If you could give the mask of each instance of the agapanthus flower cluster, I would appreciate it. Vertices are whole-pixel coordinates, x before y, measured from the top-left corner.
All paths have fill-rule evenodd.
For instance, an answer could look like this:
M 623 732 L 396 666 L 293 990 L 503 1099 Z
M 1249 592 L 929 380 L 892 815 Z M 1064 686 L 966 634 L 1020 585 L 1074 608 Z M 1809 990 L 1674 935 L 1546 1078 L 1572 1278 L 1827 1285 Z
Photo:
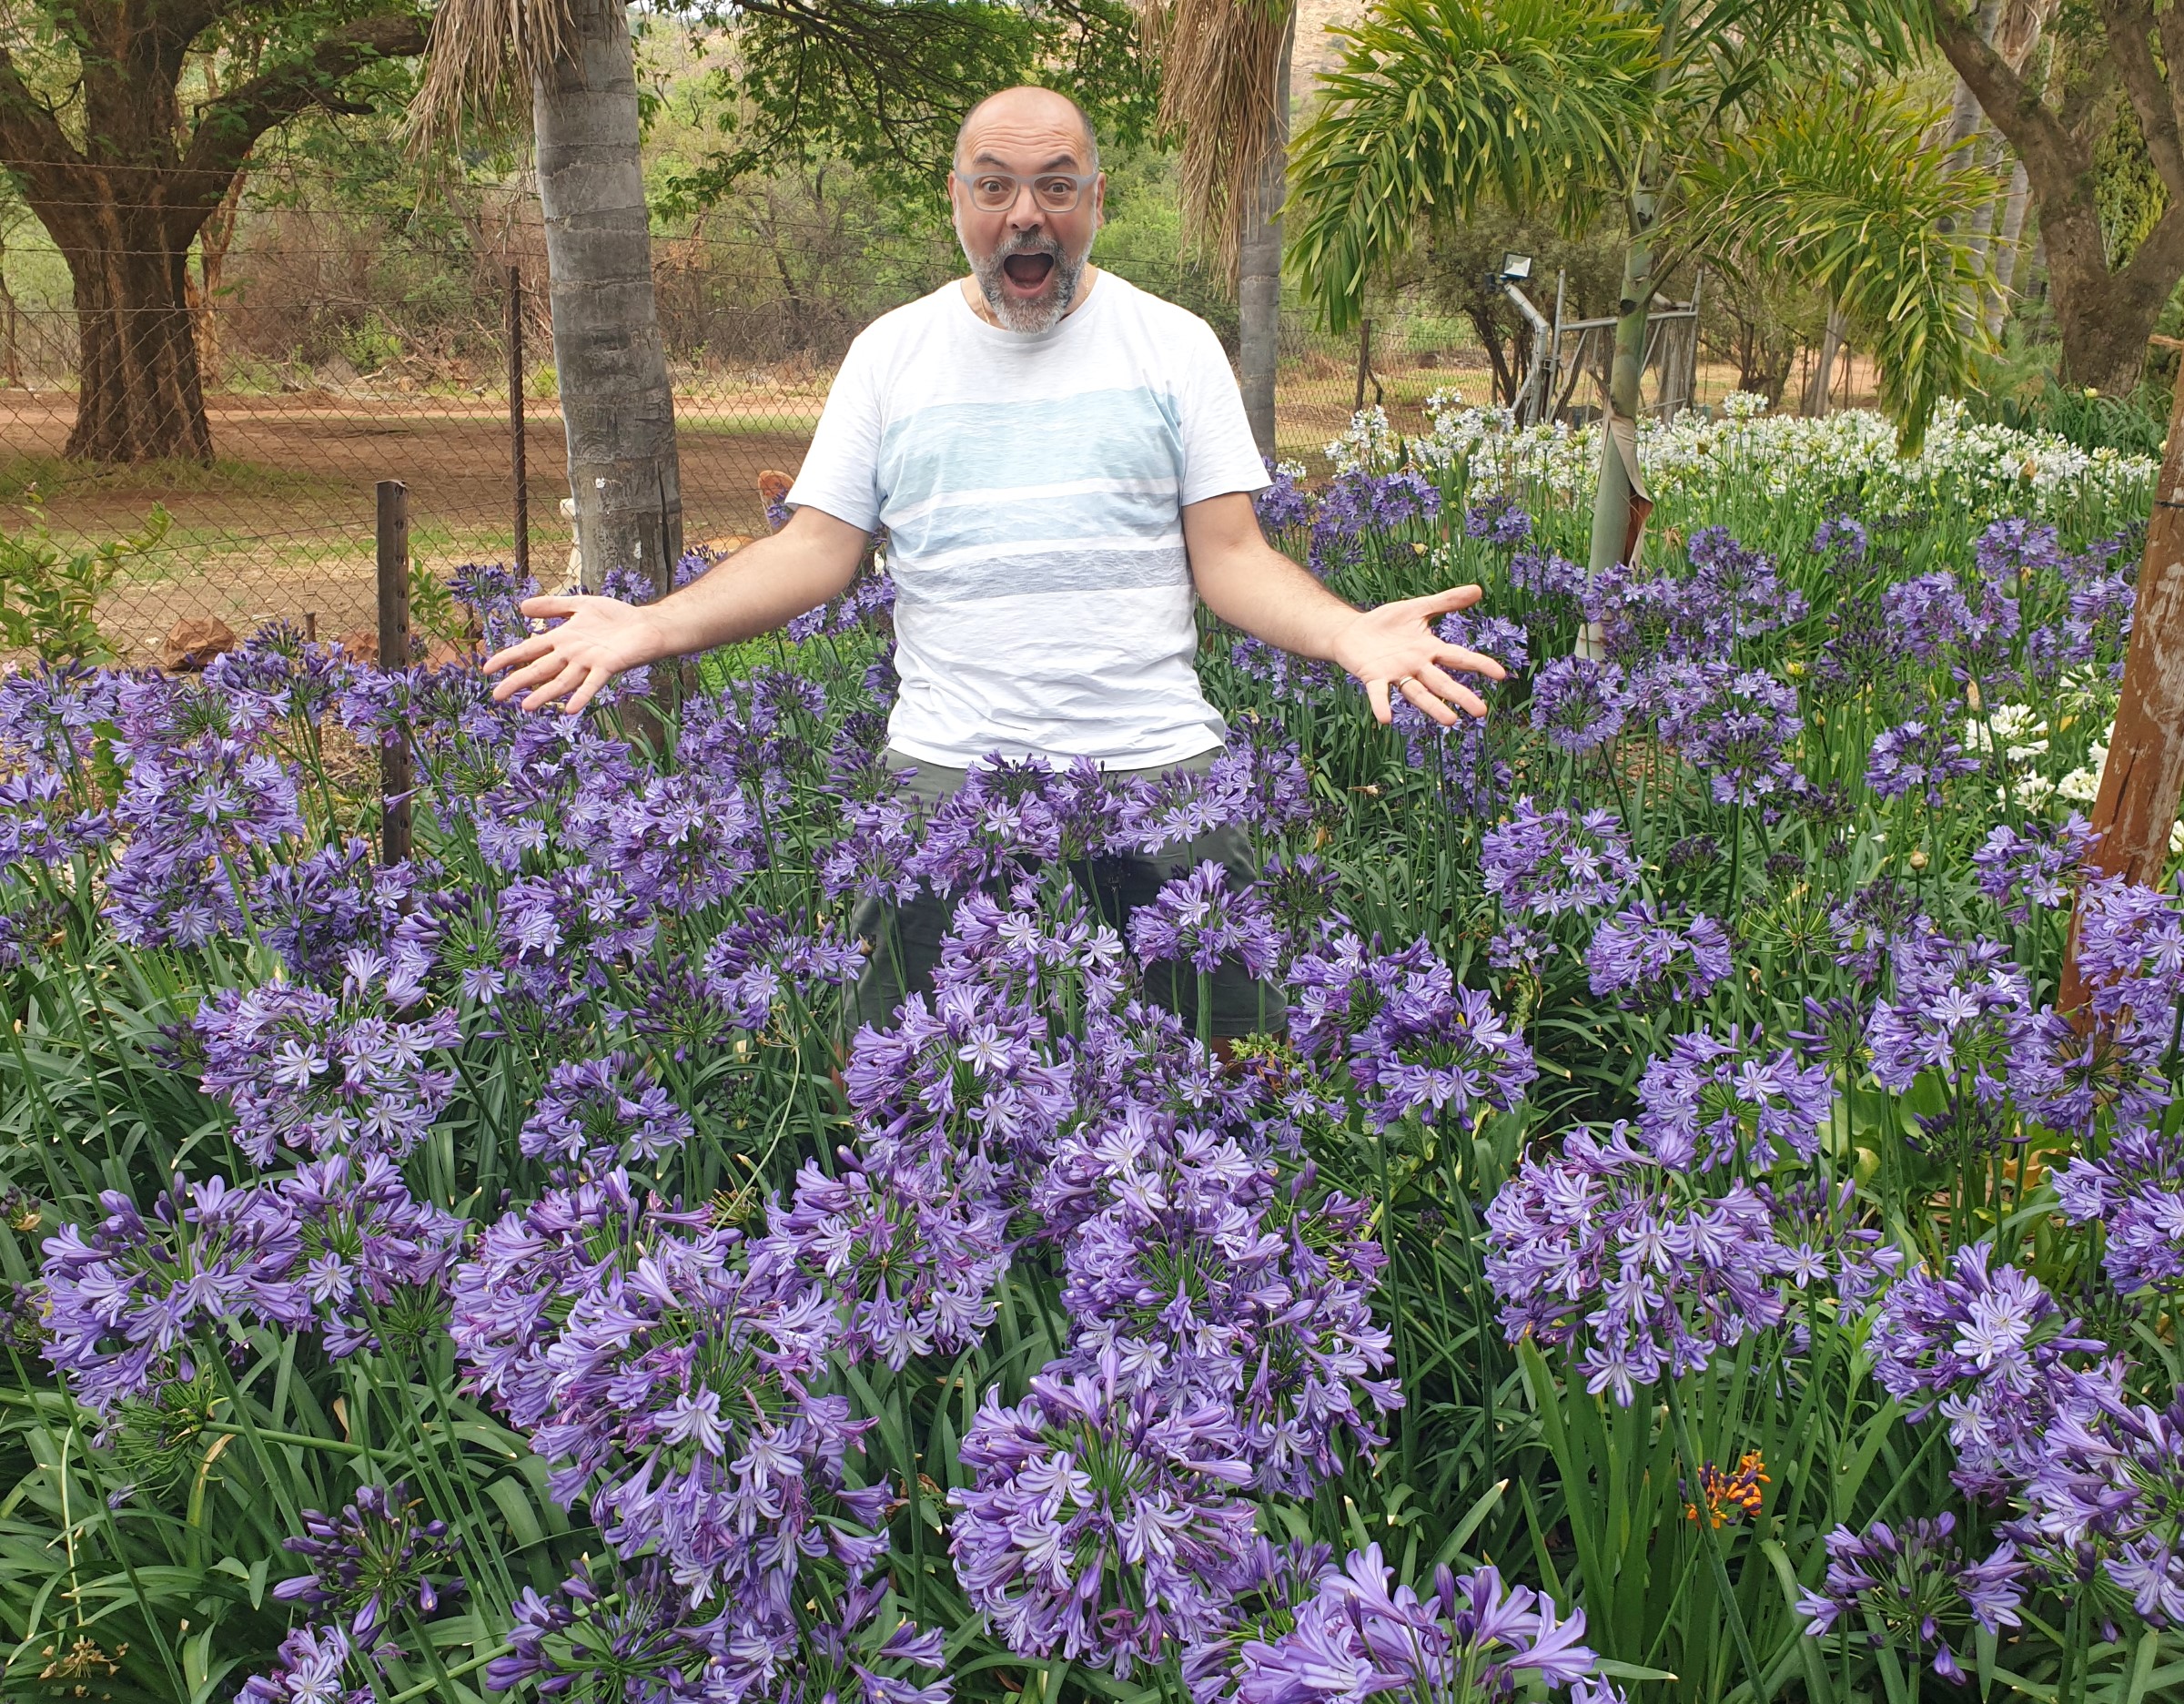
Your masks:
M 157 1199 L 148 1218 L 118 1191 L 101 1192 L 105 1217 L 88 1232 L 69 1223 L 44 1243 L 49 1333 L 46 1356 L 67 1380 L 75 1399 L 109 1418 L 120 1403 L 194 1375 L 200 1353 L 222 1354 L 252 1325 L 265 1322 L 298 1331 L 312 1323 L 312 1305 L 298 1267 L 303 1241 L 294 1216 L 270 1190 L 233 1188 L 216 1176 L 191 1184 L 177 1175 Z
M 1662 737 L 1707 778 L 1715 803 L 1750 806 L 1798 787 L 1803 778 L 1786 755 L 1804 727 L 1795 690 L 1766 673 L 1718 662 L 1669 666 L 1645 689 L 1660 705 L 1658 724 Z
M 1959 1464 L 1952 1476 L 1968 1491 L 1989 1496 L 2005 1490 L 2022 1474 L 2027 1455 L 2068 1400 L 2073 1375 L 2070 1355 L 2099 1352 L 2103 1345 L 2085 1336 L 2037 1280 L 2011 1265 L 1991 1268 L 1992 1246 L 1983 1242 L 1958 1247 L 1944 1273 L 1922 1269 L 1907 1273 L 1884 1293 L 1868 1334 L 1876 1378 L 1889 1396 L 1911 1405 L 1915 1420 L 1938 1410 L 1947 1423 Z
M 1591 989 L 1597 996 L 1613 996 L 1626 1009 L 1656 1010 L 1672 1004 L 1696 1003 L 1731 974 L 1733 964 L 1729 938 L 1720 924 L 1704 913 L 1694 913 L 1681 928 L 1670 921 L 1652 900 L 1623 908 L 1596 928 L 1585 954 Z
M 2102 1263 L 2118 1292 L 2128 1296 L 2149 1289 L 2167 1294 L 2184 1287 L 2184 1137 L 2165 1133 L 2159 1123 L 2129 1124 L 2116 1131 L 2100 1155 L 2075 1154 L 2058 1172 L 2054 1182 L 2061 1212 L 2075 1223 L 2097 1223 L 2102 1228 Z
M 1786 1306 L 1781 1281 L 1790 1265 L 1765 1201 L 1740 1178 L 1714 1193 L 1686 1168 L 1666 1163 L 1621 1122 L 1603 1140 L 1582 1127 L 1567 1133 L 1559 1152 L 1529 1154 L 1487 1209 L 1487 1277 L 1501 1302 L 1503 1330 L 1512 1343 L 1526 1334 L 1572 1350 L 1590 1392 L 1608 1391 L 1625 1407 L 1655 1381 L 1701 1370 L 1722 1352 L 1780 1321 Z
M 279 981 L 214 991 L 199 1009 L 194 1025 L 206 1048 L 202 1089 L 227 1100 L 236 1114 L 233 1140 L 256 1164 L 269 1165 L 283 1147 L 321 1155 L 333 1151 L 403 1157 L 419 1143 L 449 1103 L 458 1080 L 450 1066 L 433 1062 L 460 1045 L 458 1014 L 445 1007 L 412 1018 L 395 1015 L 413 1007 L 423 992 L 377 956 L 366 954 L 339 995 Z
M 2130 1611 L 2153 1628 L 2184 1628 L 2184 1396 L 2163 1408 L 2128 1400 L 2117 1390 L 2112 1367 L 2076 1380 L 2072 1394 L 2026 1453 L 2026 1484 L 2017 1495 L 2027 1513 L 2007 1529 L 2065 1586 L 2096 1583 L 2089 1574 L 2129 1600 Z
M 950 1551 L 964 1591 L 1013 1650 L 1107 1668 L 1125 1679 L 1141 1663 L 1158 1663 L 1174 1648 L 1216 1635 L 1223 1624 L 1234 1558 L 1252 1544 L 1256 1506 L 1240 1494 L 1254 1481 L 1235 1410 L 1228 1402 L 1188 1392 L 1167 1395 L 1127 1374 L 1112 1348 L 1091 1369 L 1036 1374 L 1024 1402 L 1006 1407 L 991 1390 L 959 1447 L 972 1481 L 951 1493 Z
M 1632 702 L 1625 672 L 1620 664 L 1574 656 L 1553 659 L 1543 666 L 1532 679 L 1531 726 L 1546 735 L 1551 744 L 1566 753 L 1582 754 L 1594 749 L 1621 734 L 1631 712 Z
M 1063 1300 L 1075 1324 L 1073 1362 L 1087 1370 L 1112 1350 L 1125 1371 L 1170 1397 L 1202 1396 L 1234 1404 L 1243 1435 L 1241 1452 L 1259 1489 L 1302 1496 L 1339 1469 L 1346 1445 L 1373 1446 L 1384 1441 L 1373 1420 L 1400 1405 L 1400 1392 L 1383 1375 L 1390 1362 L 1389 1333 L 1371 1317 L 1370 1302 L 1385 1256 L 1364 1231 L 1365 1204 L 1315 1191 L 1309 1166 L 1281 1185 L 1273 1164 L 1208 1131 L 1157 1119 L 1145 1125 L 1155 1140 L 1109 1148 L 1108 1206 L 1080 1223 L 1067 1241 Z
M 977 1342 L 998 1312 L 995 1292 L 1012 1258 L 1015 1243 L 1005 1202 L 976 1186 L 976 1168 L 955 1164 L 930 1147 L 877 1143 L 878 1163 L 844 1151 L 842 1168 L 832 1178 L 808 1160 L 798 1172 L 792 1202 L 774 1207 L 768 1220 L 770 1242 L 835 1304 L 842 1316 L 838 1349 L 854 1360 L 874 1359 L 898 1372 L 914 1357 L 955 1354 Z
M 2104 1019 L 2128 1012 L 2164 1026 L 2169 1023 L 2184 993 L 2184 904 L 2176 894 L 2106 877 L 2087 884 L 2077 913 L 2078 969 L 2089 986 L 2092 1009 Z
M 1874 1646 L 1904 1641 L 1943 1679 L 1962 1686 L 1970 1682 L 1959 1657 L 1974 1627 L 1992 1635 L 2019 1624 L 2024 1570 L 2013 1545 L 2005 1542 L 1979 1562 L 1971 1560 L 1956 1535 L 1956 1516 L 1947 1512 L 1892 1525 L 1876 1520 L 1861 1534 L 1839 1526 L 1825 1539 L 1828 1567 L 1820 1589 L 1805 1591 L 1796 1605 L 1809 1636 L 1825 1637 L 1837 1628 Z
M 339 1153 L 305 1164 L 270 1186 L 270 1194 L 293 1219 L 298 1243 L 297 1274 L 324 1332 L 329 1352 L 338 1358 L 381 1345 L 405 1351 L 444 1324 L 443 1284 L 467 1234 L 467 1222 L 430 1201 L 414 1195 L 393 1161 L 380 1152 L 359 1158 Z
M 269 1673 L 247 1679 L 238 1695 L 238 1704 L 372 1704 L 374 1690 L 356 1659 L 350 1640 L 340 1628 L 307 1627 L 292 1632 L 279 1646 L 278 1667 Z
M 844 1478 L 847 1453 L 861 1434 L 844 1398 L 812 1392 L 839 1326 L 826 1295 L 777 1251 L 658 1205 L 640 1206 L 620 1171 L 595 1181 L 555 1190 L 490 1227 L 453 1279 L 451 1334 L 469 1378 L 553 1466 L 549 1488 L 565 1505 L 587 1497 L 591 1516 L 620 1556 L 657 1552 L 696 1602 L 718 1595 L 739 1637 L 780 1648 L 794 1639 L 794 1586 L 807 1557 L 825 1556 L 861 1569 L 885 1544 L 869 1531 L 885 1506 L 885 1488 L 852 1489 Z
M 2082 815 L 2073 810 L 2062 824 L 2034 818 L 2020 826 L 1997 825 L 1971 857 L 1979 890 L 1998 906 L 2007 918 L 2020 927 L 2028 925 L 2035 910 L 2050 910 L 2066 905 L 2080 876 L 2095 837 Z
M 1225 867 L 1208 860 L 1188 876 L 1165 883 L 1151 904 L 1138 908 L 1129 918 L 1130 947 L 1145 966 L 1170 962 L 1200 975 L 1211 974 L 1226 960 L 1239 961 L 1255 979 L 1271 975 L 1281 956 L 1281 943 L 1266 901 L 1250 888 L 1232 891 Z
M 1342 1569 L 1324 1574 L 1315 1595 L 1297 1608 L 1293 1628 L 1274 1639 L 1249 1641 L 1240 1649 L 1233 1697 L 1241 1704 L 1341 1704 L 1382 1692 L 1407 1699 L 1502 1704 L 1522 1687 L 1570 1691 L 1574 1704 L 1603 1704 L 1613 1690 L 1594 1681 L 1596 1655 L 1582 1643 L 1586 1621 L 1582 1609 L 1563 1617 L 1552 1600 L 1523 1586 L 1508 1587 L 1491 1565 L 1457 1577 L 1446 1566 L 1435 1568 L 1432 1587 L 1422 1598 L 1409 1586 L 1397 1584 L 1376 1543 L 1351 1553 Z
M 1344 1061 L 1371 1121 L 1385 1130 L 1411 1113 L 1462 1116 L 1480 1106 L 1507 1109 L 1519 1101 L 1538 1070 L 1531 1049 L 1499 1016 L 1486 992 L 1457 984 L 1447 967 L 1423 938 L 1392 955 L 1345 930 L 1320 951 L 1300 957 L 1290 969 L 1289 1033 L 1299 1048 L 1317 1058 Z
M 1510 821 L 1487 831 L 1481 841 L 1480 866 L 1486 888 L 1509 911 L 1550 918 L 1566 911 L 1599 909 L 1616 905 L 1642 873 L 1618 817 L 1603 808 L 1578 814 L 1564 806 L 1542 812 L 1529 795 L 1516 801 Z
M 681 1148 L 695 1132 L 690 1115 L 676 1104 L 643 1059 L 618 1051 L 602 1058 L 557 1065 L 550 1070 L 533 1109 L 519 1131 L 519 1148 L 524 1155 L 601 1172 L 614 1166 L 655 1161 Z
M 1982 939 L 1963 941 L 1936 933 L 1920 933 L 1900 941 L 1891 954 L 1894 980 L 1893 997 L 1876 1001 L 1866 1035 L 1875 1079 L 1894 1092 L 1905 1092 L 1923 1070 L 1938 1070 L 1955 1097 L 1969 1093 L 1982 1102 L 1997 1102 L 2007 1091 L 2009 1066 L 2025 1056 L 2033 1023 L 2031 999 L 2025 978 L 2000 944 Z
M 1872 741 L 1865 779 L 1876 796 L 1888 799 L 1915 795 L 1936 808 L 1944 803 L 1949 780 L 1977 772 L 1980 762 L 1963 749 L 1945 727 L 1916 717 L 1881 733 Z
M 283 1540 L 283 1547 L 304 1558 L 310 1571 L 277 1583 L 272 1594 L 281 1600 L 304 1604 L 323 1618 L 338 1618 L 349 1638 L 369 1648 L 382 1631 L 410 1611 L 427 1618 L 438 1612 L 443 1600 L 463 1590 L 462 1579 L 450 1573 L 460 1547 L 443 1520 L 423 1516 L 406 1483 L 385 1487 L 363 1485 L 347 1506 L 331 1516 L 311 1508 L 302 1511 L 304 1532 Z
M 1755 1031 L 1748 1040 L 1734 1026 L 1724 1039 L 1704 1030 L 1673 1038 L 1666 1054 L 1649 1062 L 1639 1085 L 1639 1132 L 1645 1145 L 1664 1165 L 1680 1172 L 1737 1164 L 1763 1172 L 1785 1157 L 1811 1162 L 1819 1153 L 1821 1129 L 1833 1112 L 1834 1090 L 1830 1073 L 1823 1064 L 1800 1069 L 1791 1050 L 1766 1050 Z

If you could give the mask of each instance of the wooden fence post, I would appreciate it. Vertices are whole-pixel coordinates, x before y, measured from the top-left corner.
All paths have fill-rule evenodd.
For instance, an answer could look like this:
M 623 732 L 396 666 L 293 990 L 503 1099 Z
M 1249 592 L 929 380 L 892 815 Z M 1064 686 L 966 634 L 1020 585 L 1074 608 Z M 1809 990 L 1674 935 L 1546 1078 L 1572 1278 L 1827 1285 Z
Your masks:
M 527 489 L 523 303 L 520 269 L 512 265 L 508 269 L 507 328 L 508 378 L 510 406 L 514 573 L 521 577 L 530 572 Z
M 409 528 L 406 483 L 383 480 L 377 484 L 377 566 L 379 661 L 382 671 L 407 671 L 411 662 L 409 584 Z M 383 863 L 390 866 L 409 859 L 412 847 L 412 760 L 406 726 L 399 725 L 381 735 L 381 852 Z

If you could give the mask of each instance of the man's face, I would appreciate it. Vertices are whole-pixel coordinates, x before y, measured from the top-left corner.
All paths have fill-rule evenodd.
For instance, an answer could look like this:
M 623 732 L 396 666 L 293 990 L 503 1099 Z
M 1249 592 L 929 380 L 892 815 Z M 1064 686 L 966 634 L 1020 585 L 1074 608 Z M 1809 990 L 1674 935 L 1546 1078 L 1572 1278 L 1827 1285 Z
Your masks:
M 1042 332 L 1057 325 L 1075 301 L 1104 201 L 1104 175 L 1086 188 L 1073 210 L 1056 214 L 1039 206 L 1028 180 L 1040 174 L 1083 174 L 1090 168 L 1087 139 L 1074 112 L 1064 102 L 1024 91 L 990 102 L 976 115 L 963 137 L 948 187 L 956 231 L 978 286 L 998 324 L 1019 334 Z M 1010 207 L 991 211 L 976 207 L 963 178 L 985 171 L 1011 174 L 1023 180 Z

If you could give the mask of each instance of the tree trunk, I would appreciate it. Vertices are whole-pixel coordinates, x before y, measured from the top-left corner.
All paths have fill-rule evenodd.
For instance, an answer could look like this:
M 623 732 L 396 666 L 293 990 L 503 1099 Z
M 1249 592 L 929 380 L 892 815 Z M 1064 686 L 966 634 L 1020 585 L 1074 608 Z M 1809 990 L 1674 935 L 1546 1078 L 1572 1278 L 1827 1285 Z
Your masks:
M 1846 319 L 1838 303 L 1831 307 L 1824 330 L 1822 342 L 1803 399 L 1802 411 L 1806 417 L 1821 417 L 1828 412 L 1835 363 L 1841 350 L 1846 328 Z
M 167 248 L 156 209 L 98 208 L 94 218 L 62 239 L 72 275 L 80 347 L 77 417 L 63 453 L 68 457 L 108 463 L 136 463 L 163 459 L 210 462 L 212 447 L 187 289 L 187 255 Z
M 1295 8 L 1291 5 L 1278 57 L 1266 157 L 1255 198 L 1240 235 L 1239 278 L 1240 385 L 1247 418 L 1261 456 L 1270 461 L 1277 456 L 1276 378 L 1279 339 L 1279 282 L 1283 239 L 1280 209 L 1285 192 L 1291 60 L 1296 24 Z
M 621 0 L 575 0 L 564 55 L 534 86 L 534 135 L 550 274 L 552 332 L 583 584 L 597 591 L 611 568 L 633 569 L 664 592 L 682 551 L 682 522 L 672 401 L 657 316 L 640 156 L 640 119 L 631 42 Z
M 1601 422 L 1601 459 L 1594 496 L 1586 583 L 1614 566 L 1631 562 L 1651 503 L 1643 494 L 1636 462 L 1635 430 L 1639 408 L 1647 323 L 1655 286 L 1653 229 L 1658 213 L 1651 146 L 1631 200 L 1632 232 L 1626 249 L 1604 411 Z M 1575 655 L 1598 660 L 1605 656 L 1601 624 L 1589 621 L 1580 630 Z
M 2098 836 L 2088 862 L 2101 872 L 2145 886 L 2159 886 L 2184 786 L 2184 367 L 2179 367 L 2169 433 L 2140 568 L 2118 707 L 2090 824 Z M 2088 991 L 2078 964 L 2075 928 L 2057 1003 L 2065 1012 L 2082 1009 Z
M 2021 160 L 2014 166 L 2005 200 L 1998 241 L 1995 255 L 1995 292 L 1988 309 L 1987 330 L 1990 336 L 1999 338 L 2011 304 L 2014 276 L 2019 259 L 2023 230 L 2029 200 L 2029 178 Z

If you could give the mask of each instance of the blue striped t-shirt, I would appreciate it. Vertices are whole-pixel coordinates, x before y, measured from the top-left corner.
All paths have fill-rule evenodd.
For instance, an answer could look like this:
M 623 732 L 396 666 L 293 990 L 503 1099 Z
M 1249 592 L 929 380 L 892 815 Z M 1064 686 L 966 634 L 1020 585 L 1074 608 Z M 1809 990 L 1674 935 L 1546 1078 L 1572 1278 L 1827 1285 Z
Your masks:
M 1218 746 L 1226 732 L 1196 678 L 1193 593 L 1181 527 L 1181 507 L 1225 492 L 1259 491 L 1268 483 L 1224 351 L 1203 320 L 1100 271 L 1083 303 L 1051 331 L 1028 337 L 986 324 L 954 284 L 879 319 L 856 340 L 841 367 L 788 502 L 812 505 L 859 528 L 887 527 L 902 686 L 890 720 L 890 744 L 913 758 L 963 767 L 989 754 L 1094 759 L 1114 768 L 1162 766 Z

